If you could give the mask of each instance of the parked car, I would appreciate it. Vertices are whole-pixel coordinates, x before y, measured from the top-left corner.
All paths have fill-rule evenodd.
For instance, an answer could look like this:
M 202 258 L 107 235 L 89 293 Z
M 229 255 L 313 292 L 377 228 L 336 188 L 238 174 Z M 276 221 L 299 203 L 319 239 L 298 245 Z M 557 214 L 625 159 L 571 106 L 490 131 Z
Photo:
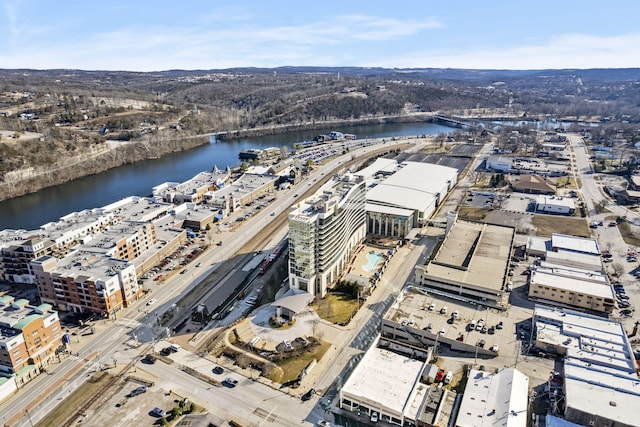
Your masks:
M 444 382 L 445 384 L 449 384 L 452 380 L 453 376 L 453 372 L 452 371 L 448 371 L 444 378 Z
M 322 427 L 331 427 L 331 423 L 330 422 L 323 419 L 324 420 L 321 420 L 317 421 L 317 426 Z
M 212 371 L 214 374 L 218 374 L 218 375 L 223 373 L 224 371 L 223 367 L 217 366 L 213 368 Z
M 499 321 L 497 325 L 494 327 L 497 329 L 503 329 L 503 321 Z
M 630 303 L 626 301 L 619 301 L 618 304 L 619 307 L 622 308 L 628 308 L 630 307 Z
M 158 407 L 156 407 L 150 412 L 151 414 L 152 415 L 158 417 L 162 417 L 166 416 L 167 412 L 164 410 Z
M 445 377 L 446 373 L 444 370 L 440 369 L 437 373 L 435 378 L 435 382 L 439 382 L 443 381 L 444 377 Z
M 492 327 L 488 328 L 488 334 L 494 334 L 495 332 L 495 328 L 494 326 L 490 326 Z
M 132 397 L 136 396 L 143 393 L 147 392 L 147 387 L 145 386 L 140 386 L 131 391 L 129 396 Z
M 378 413 L 375 411 L 371 413 L 370 421 L 373 423 L 376 423 L 378 420 Z
M 490 351 L 497 353 L 498 353 L 499 349 L 499 345 L 495 344 L 494 345 L 490 347 Z

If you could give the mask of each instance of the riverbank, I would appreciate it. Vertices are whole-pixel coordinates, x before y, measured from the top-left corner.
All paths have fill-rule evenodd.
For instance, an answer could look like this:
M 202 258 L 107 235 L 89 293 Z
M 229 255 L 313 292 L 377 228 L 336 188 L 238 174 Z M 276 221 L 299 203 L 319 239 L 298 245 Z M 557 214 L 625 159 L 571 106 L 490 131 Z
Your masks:
M 232 140 L 245 137 L 257 137 L 306 130 L 334 127 L 338 130 L 345 126 L 362 126 L 395 123 L 411 123 L 430 122 L 431 113 L 412 113 L 398 116 L 382 116 L 371 118 L 351 120 L 317 121 L 306 123 L 266 126 L 261 128 L 243 129 L 220 133 L 212 132 L 194 136 L 157 138 L 153 141 L 145 140 L 135 140 L 110 146 L 108 150 L 103 150 L 91 155 L 80 157 L 72 157 L 60 159 L 49 167 L 5 176 L 5 181 L 0 184 L 0 201 L 2 201 L 37 192 L 41 190 L 107 171 L 114 168 L 151 159 L 157 159 L 170 154 L 191 149 L 208 144 L 210 135 L 214 135 L 221 140 Z
M 246 129 L 242 129 L 230 131 L 218 132 L 212 130 L 210 134 L 222 141 L 248 137 L 257 137 L 304 130 L 311 130 L 333 126 L 338 130 L 340 127 L 349 126 L 360 126 L 395 123 L 407 123 L 432 122 L 433 117 L 433 113 L 418 112 L 401 115 L 393 115 L 372 117 L 363 119 L 316 121 L 305 123 L 275 125 Z

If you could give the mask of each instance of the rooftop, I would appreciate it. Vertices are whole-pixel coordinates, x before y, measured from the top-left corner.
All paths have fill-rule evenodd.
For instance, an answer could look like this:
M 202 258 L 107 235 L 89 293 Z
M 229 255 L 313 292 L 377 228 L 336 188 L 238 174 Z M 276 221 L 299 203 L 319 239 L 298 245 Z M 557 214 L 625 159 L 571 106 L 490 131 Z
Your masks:
M 322 214 L 331 215 L 335 206 L 339 206 L 354 187 L 362 182 L 361 177 L 351 174 L 347 174 L 340 177 L 335 177 L 324 184 L 311 196 L 299 202 L 294 206 L 289 214 L 289 219 L 297 222 L 312 223 Z
M 614 295 L 613 290 L 608 281 L 605 273 L 568 267 L 549 263 L 544 263 L 531 272 L 530 282 L 563 289 L 577 294 L 580 293 L 602 298 L 614 299 Z
M 497 225 L 464 221 L 458 219 L 450 230 L 435 256 L 426 267 L 426 272 L 430 277 L 493 289 L 498 291 L 502 289 L 510 254 L 511 246 L 515 232 L 514 228 Z
M 599 245 L 595 239 L 558 234 L 553 233 L 551 238 L 553 250 L 558 249 L 562 249 L 570 251 L 586 253 L 591 254 L 600 255 Z
M 565 348 L 567 356 L 565 363 L 569 360 L 574 364 L 580 361 L 588 364 L 600 366 L 599 370 L 609 371 L 613 377 L 625 376 L 637 379 L 635 372 L 636 365 L 633 353 L 624 328 L 621 323 L 567 309 L 559 309 L 543 306 L 536 306 L 534 313 L 534 326 L 538 342 L 546 343 L 550 345 Z
M 17 300 L 13 297 L 4 293 L 0 300 L 0 340 L 11 338 L 19 334 L 21 330 L 32 321 L 38 318 L 52 316 L 57 316 L 57 312 L 51 310 L 51 306 L 46 304 L 36 307 L 29 305 L 27 300 L 21 299 Z
M 475 427 L 500 425 L 511 427 L 526 427 L 528 418 L 527 410 L 529 378 L 515 368 L 500 369 L 496 374 L 472 369 L 469 373 L 469 378 L 463 396 L 455 426 L 466 427 Z
M 341 392 L 344 397 L 354 396 L 358 401 L 371 402 L 371 407 L 378 407 L 386 413 L 403 414 L 411 401 L 412 393 L 419 379 L 424 363 L 389 351 L 372 346 L 365 354 L 344 385 Z

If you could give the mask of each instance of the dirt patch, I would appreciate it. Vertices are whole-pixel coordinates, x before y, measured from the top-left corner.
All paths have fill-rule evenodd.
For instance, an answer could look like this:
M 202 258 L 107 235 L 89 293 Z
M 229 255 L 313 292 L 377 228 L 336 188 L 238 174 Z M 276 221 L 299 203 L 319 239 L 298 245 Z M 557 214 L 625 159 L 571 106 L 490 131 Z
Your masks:
M 587 223 L 584 219 L 545 215 L 534 215 L 532 221 L 533 226 L 537 231 L 537 235 L 540 236 L 550 237 L 554 233 L 576 236 L 577 237 L 590 237 L 590 232 Z
M 619 231 L 622 236 L 624 241 L 629 245 L 638 247 L 640 244 L 640 236 L 638 227 L 632 225 L 627 222 L 619 222 L 618 227 Z
M 66 420 L 93 395 L 100 389 L 104 387 L 112 377 L 108 372 L 100 372 L 94 375 L 79 388 L 69 396 L 62 401 L 54 410 L 49 413 L 45 419 L 37 423 L 37 427 L 51 427 L 63 425 Z

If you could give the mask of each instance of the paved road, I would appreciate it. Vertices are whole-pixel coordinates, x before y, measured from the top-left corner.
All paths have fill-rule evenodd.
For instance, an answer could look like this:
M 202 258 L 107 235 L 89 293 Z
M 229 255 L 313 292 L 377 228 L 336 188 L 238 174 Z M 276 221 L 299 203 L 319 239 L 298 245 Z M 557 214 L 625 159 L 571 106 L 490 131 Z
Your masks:
M 2 402 L 0 409 L 3 423 L 22 413 L 22 417 L 14 426 L 24 426 L 39 422 L 51 410 L 87 379 L 89 371 L 114 363 L 123 364 L 140 357 L 147 350 L 146 346 L 135 347 L 141 343 L 147 343 L 150 348 L 156 341 L 166 336 L 166 329 L 158 327 L 157 318 L 178 302 L 180 295 L 192 289 L 209 274 L 232 256 L 260 231 L 271 218 L 271 213 L 277 214 L 289 208 L 317 179 L 321 179 L 354 156 L 365 155 L 381 147 L 374 146 L 358 150 L 329 161 L 299 185 L 287 192 L 269 207 L 244 224 L 237 232 L 226 234 L 221 238 L 224 246 L 213 246 L 212 250 L 200 255 L 199 261 L 213 268 L 200 270 L 190 266 L 188 273 L 175 275 L 161 286 L 155 287 L 151 295 L 120 313 L 117 320 L 100 321 L 95 324 L 96 334 L 89 339 L 85 339 L 70 348 L 78 355 L 68 357 L 60 363 L 49 368 L 48 375 L 42 375 L 25 386 L 17 394 Z M 388 141 L 385 148 L 406 142 L 400 139 L 394 142 Z M 52 390 L 51 394 L 43 400 L 39 397 L 44 390 Z M 156 300 L 151 306 L 145 305 L 151 297 Z M 27 416 L 24 408 L 30 408 Z

